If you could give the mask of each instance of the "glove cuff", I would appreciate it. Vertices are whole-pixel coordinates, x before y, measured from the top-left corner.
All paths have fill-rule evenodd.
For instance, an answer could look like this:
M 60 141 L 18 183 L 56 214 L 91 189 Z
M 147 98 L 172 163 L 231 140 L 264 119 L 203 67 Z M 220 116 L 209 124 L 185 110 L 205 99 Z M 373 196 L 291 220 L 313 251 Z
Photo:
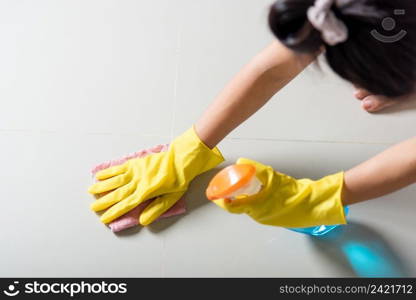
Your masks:
M 206 165 L 204 169 L 203 169 L 201 173 L 203 173 L 215 167 L 225 161 L 225 159 L 220 151 L 218 147 L 210 148 L 202 141 L 196 132 L 195 125 L 193 125 L 189 130 L 191 133 L 194 139 L 199 143 L 199 147 L 204 150 L 203 152 L 207 151 L 209 158 L 208 162 L 206 160 Z
M 211 149 L 201 141 L 195 130 L 194 126 L 193 126 L 174 140 L 171 144 L 169 150 L 171 154 L 175 156 L 175 160 L 179 160 L 181 163 L 177 164 L 182 166 L 184 174 L 186 178 L 193 178 L 198 175 L 214 168 L 225 160 L 223 156 L 217 147 Z
M 304 219 L 299 219 L 297 224 L 293 227 L 307 227 L 323 225 L 336 225 L 347 224 L 344 208 L 342 201 L 342 193 L 344 182 L 344 172 L 340 172 L 335 174 L 324 177 L 316 181 L 305 179 L 297 180 L 298 192 L 297 197 L 293 198 L 299 201 L 299 206 L 303 208 Z
M 322 194 L 322 202 L 318 206 L 322 206 L 324 207 L 323 211 L 325 212 L 323 216 L 321 216 L 324 222 L 320 225 L 334 225 L 347 224 L 347 222 L 344 207 L 342 201 L 342 193 L 344 186 L 344 171 L 338 173 L 324 177 L 316 182 L 318 184 L 326 184 L 327 188 L 326 192 Z

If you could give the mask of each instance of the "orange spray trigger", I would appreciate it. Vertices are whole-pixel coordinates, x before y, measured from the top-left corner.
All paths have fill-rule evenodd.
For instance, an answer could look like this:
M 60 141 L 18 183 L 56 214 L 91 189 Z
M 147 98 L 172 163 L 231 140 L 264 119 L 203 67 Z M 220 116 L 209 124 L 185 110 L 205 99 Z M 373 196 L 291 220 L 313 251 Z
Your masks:
M 209 200 L 214 200 L 224 198 L 232 198 L 234 194 L 248 185 L 253 181 L 253 178 L 256 178 L 256 170 L 254 166 L 249 164 L 235 164 L 227 167 L 218 173 L 211 181 L 206 191 L 206 195 Z

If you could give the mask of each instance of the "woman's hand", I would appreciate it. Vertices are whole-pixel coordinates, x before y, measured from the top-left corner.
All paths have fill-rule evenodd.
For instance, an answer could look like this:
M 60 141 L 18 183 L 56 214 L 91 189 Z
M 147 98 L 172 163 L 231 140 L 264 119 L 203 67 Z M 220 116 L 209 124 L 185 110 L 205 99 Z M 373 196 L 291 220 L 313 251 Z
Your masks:
M 225 160 L 217 148 L 210 149 L 202 142 L 193 127 L 172 141 L 167 151 L 151 154 L 147 156 L 128 160 L 123 164 L 99 171 L 95 176 L 98 181 L 88 189 L 89 193 L 96 195 L 109 192 L 91 204 L 91 210 L 100 211 L 106 210 L 101 217 L 101 221 L 107 224 L 130 211 L 146 201 L 155 198 L 140 214 L 139 221 L 140 225 L 147 225 L 151 223 L 168 210 L 184 195 L 190 183 L 196 176 L 213 168 Z
M 260 192 L 254 195 L 229 201 L 225 199 L 212 200 L 214 203 L 229 212 L 239 214 L 246 214 L 259 223 L 267 225 L 286 227 L 308 227 L 322 225 L 346 224 L 343 204 L 341 199 L 344 179 L 344 173 L 340 172 L 315 181 L 308 179 L 296 179 L 276 171 L 271 167 L 249 159 L 241 158 L 237 161 L 237 164 L 250 164 L 256 168 L 256 175 L 258 179 L 262 184 L 262 188 Z

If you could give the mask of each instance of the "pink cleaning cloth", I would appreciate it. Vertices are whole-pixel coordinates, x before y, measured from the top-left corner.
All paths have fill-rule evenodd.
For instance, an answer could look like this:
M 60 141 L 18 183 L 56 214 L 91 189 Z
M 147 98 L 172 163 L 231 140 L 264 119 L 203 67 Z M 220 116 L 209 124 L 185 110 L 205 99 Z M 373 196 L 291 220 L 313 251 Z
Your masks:
M 139 217 L 141 213 L 154 199 L 149 199 L 136 207 L 122 216 L 118 218 L 109 224 L 109 226 L 113 232 L 119 232 L 126 229 L 139 225 Z M 131 159 L 137 158 L 141 158 L 151 154 L 168 151 L 169 144 L 165 144 L 163 145 L 158 145 L 154 147 L 129 154 L 119 159 L 113 160 L 106 162 L 100 164 L 94 167 L 91 171 L 93 175 L 102 170 L 113 166 L 120 165 Z M 182 214 L 186 212 L 186 205 L 183 197 L 177 202 L 168 210 L 157 219 L 158 220 L 165 218 Z

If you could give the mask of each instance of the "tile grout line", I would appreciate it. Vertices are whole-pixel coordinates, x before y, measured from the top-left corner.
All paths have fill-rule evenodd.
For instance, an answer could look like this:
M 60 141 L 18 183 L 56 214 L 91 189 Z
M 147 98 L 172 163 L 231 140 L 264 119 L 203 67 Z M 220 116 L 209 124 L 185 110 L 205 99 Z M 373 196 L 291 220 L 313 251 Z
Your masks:
M 12 133 L 20 134 L 18 133 L 25 134 L 48 134 L 52 135 L 67 134 L 72 134 L 90 136 L 130 136 L 153 137 L 168 138 L 171 136 L 159 134 L 151 134 L 132 132 L 97 132 L 99 131 L 93 132 L 94 131 L 86 132 L 78 131 L 78 132 L 71 130 L 46 130 L 38 129 L 40 130 L 22 129 L 0 129 L 0 134 L 14 134 Z
M 66 134 L 73 134 L 91 136 L 130 136 L 153 137 L 163 138 L 165 139 L 172 138 L 173 132 L 172 129 L 170 135 L 148 134 L 133 132 L 81 132 L 54 130 L 45 130 L 15 129 L 0 129 L 0 134 L 9 134 L 14 133 L 19 134 L 49 134 L 53 135 Z M 334 140 L 318 140 L 296 139 L 269 138 L 237 137 L 228 137 L 223 140 L 236 141 L 255 141 L 286 142 L 309 143 L 348 144 L 354 144 L 377 145 L 390 145 L 395 144 L 401 141 L 352 141 L 342 140 L 338 141 Z
M 179 73 L 180 58 L 181 38 L 181 25 L 179 25 L 178 30 L 177 38 L 176 40 L 175 55 L 176 61 L 175 68 L 173 96 L 172 105 L 172 115 L 171 128 L 170 137 L 172 141 L 174 137 L 174 128 L 176 121 L 176 112 L 177 96 Z
M 172 117 L 170 135 L 170 141 L 174 140 L 174 128 L 176 121 L 176 112 L 177 102 L 179 73 L 180 65 L 180 54 L 182 38 L 181 33 L 182 35 L 182 23 L 180 20 L 179 22 L 175 50 L 175 60 L 176 58 L 175 68 L 173 96 L 172 105 Z M 166 244 L 166 238 L 162 236 L 162 262 L 161 269 L 162 277 L 165 278 L 166 276 L 166 265 L 167 261 Z
M 316 140 L 294 139 L 284 139 L 276 138 L 278 139 L 270 138 L 238 138 L 229 137 L 224 139 L 224 140 L 247 141 L 260 141 L 281 142 L 287 142 L 308 143 L 317 143 L 338 144 L 355 144 L 376 145 L 389 145 L 394 144 L 399 142 L 391 141 L 384 141 L 386 142 L 378 141 L 345 141 L 339 140 L 341 141 L 331 140 Z

